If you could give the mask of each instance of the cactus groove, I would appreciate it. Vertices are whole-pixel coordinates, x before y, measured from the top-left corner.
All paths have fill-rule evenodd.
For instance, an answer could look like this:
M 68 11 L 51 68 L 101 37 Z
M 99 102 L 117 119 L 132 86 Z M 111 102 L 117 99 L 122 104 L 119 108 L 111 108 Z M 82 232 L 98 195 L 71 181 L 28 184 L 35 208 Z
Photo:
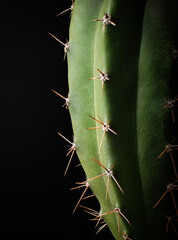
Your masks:
M 64 47 L 64 59 L 67 55 L 69 87 L 69 94 L 66 98 L 52 90 L 67 102 L 64 105 L 70 112 L 75 142 L 75 147 L 71 144 L 72 157 L 75 150 L 86 174 L 86 181 L 73 188 L 86 187 L 74 210 L 75 211 L 89 186 L 100 203 L 100 212 L 81 205 L 83 209 L 91 214 L 99 223 L 103 218 L 110 229 L 115 239 L 154 240 L 173 239 L 177 232 L 174 225 L 177 220 L 178 215 L 175 192 L 178 188 L 177 172 L 174 153 L 178 148 L 178 144 L 174 138 L 177 121 L 175 112 L 178 99 L 175 87 L 176 76 L 174 72 L 177 67 L 177 53 L 178 41 L 176 33 L 178 29 L 178 0 L 146 0 L 142 1 L 134 0 L 76 0 L 71 7 L 62 13 L 72 10 L 69 37 L 69 41 L 65 44 L 56 38 Z M 59 135 L 69 142 L 60 132 Z M 169 225 L 174 226 L 171 230 Z

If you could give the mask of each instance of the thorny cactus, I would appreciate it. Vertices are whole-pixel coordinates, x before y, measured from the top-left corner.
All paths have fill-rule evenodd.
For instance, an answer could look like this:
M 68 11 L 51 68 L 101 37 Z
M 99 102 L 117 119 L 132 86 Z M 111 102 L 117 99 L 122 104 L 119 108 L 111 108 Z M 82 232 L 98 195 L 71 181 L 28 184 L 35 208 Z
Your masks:
M 176 119 L 176 107 L 178 100 L 176 88 L 178 49 L 178 0 L 149 0 L 145 1 L 131 0 L 76 0 L 66 11 L 71 10 L 71 20 L 69 36 L 69 42 L 64 43 L 50 33 L 57 40 L 64 46 L 64 60 L 67 56 L 68 67 L 69 95 L 65 97 L 53 90 L 57 94 L 65 101 L 64 106 L 69 109 L 74 133 L 73 143 L 67 139 L 60 133 L 58 134 L 72 145 L 67 154 L 71 154 L 65 174 L 66 174 L 73 155 L 76 151 L 86 175 L 86 181 L 79 183 L 75 188 L 84 187 L 84 191 L 74 210 L 80 206 L 96 220 L 100 231 L 105 225 L 109 227 L 115 239 L 154 240 L 172 239 L 178 235 L 177 224 L 178 210 L 176 202 L 176 191 L 178 187 L 178 174 L 176 168 L 176 152 L 178 145 L 175 134 L 178 119 Z M 100 212 L 80 203 L 89 187 L 100 202 Z

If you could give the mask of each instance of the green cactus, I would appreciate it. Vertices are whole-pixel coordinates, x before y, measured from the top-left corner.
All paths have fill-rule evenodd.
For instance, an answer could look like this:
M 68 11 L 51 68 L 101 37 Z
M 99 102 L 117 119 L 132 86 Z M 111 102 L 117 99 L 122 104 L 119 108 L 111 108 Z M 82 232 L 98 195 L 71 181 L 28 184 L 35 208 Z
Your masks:
M 69 43 L 63 44 L 68 63 L 69 94 L 68 98 L 58 95 L 66 100 L 66 107 L 69 108 L 74 134 L 74 140 L 68 153 L 72 153 L 70 162 L 75 150 L 78 156 L 87 177 L 86 181 L 80 183 L 77 187 L 86 187 L 76 207 L 80 204 L 86 190 L 90 187 L 100 203 L 100 213 L 82 205 L 83 209 L 88 212 L 100 223 L 103 218 L 111 231 L 115 239 L 150 239 L 163 240 L 173 230 L 172 237 L 177 235 L 175 224 L 178 214 L 175 191 L 178 187 L 175 160 L 176 141 L 172 142 L 174 131 L 176 125 L 175 106 L 178 99 L 174 86 L 175 78 L 173 74 L 173 68 L 176 64 L 178 39 L 176 39 L 176 32 L 178 28 L 178 0 L 149 0 L 145 1 L 131 0 L 76 0 L 69 9 L 72 13 L 69 36 Z M 168 229 L 170 222 L 173 229 Z

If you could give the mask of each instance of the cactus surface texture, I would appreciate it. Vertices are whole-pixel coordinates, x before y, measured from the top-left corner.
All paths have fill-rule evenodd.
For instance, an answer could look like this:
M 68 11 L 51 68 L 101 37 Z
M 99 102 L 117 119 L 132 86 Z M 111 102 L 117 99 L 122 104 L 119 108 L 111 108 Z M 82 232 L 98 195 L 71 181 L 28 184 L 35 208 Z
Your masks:
M 173 0 L 76 0 L 68 10 L 72 10 L 69 37 L 69 42 L 63 43 L 68 65 L 69 95 L 65 98 L 59 94 L 66 101 L 65 106 L 69 108 L 74 136 L 74 143 L 70 142 L 71 146 L 69 153 L 71 153 L 70 162 L 75 150 L 78 156 L 86 175 L 86 181 L 78 183 L 77 187 L 86 187 L 77 205 L 81 207 L 95 219 L 100 231 L 107 224 L 115 239 L 152 240 L 174 239 L 178 234 L 177 224 L 178 210 L 176 202 L 176 191 L 178 187 L 178 179 L 176 165 L 176 152 L 178 145 L 175 132 L 177 126 L 176 107 L 178 100 L 176 85 L 177 78 L 178 44 L 178 0 Z M 81 201 L 88 187 L 92 190 L 100 204 L 100 211 L 93 209 Z

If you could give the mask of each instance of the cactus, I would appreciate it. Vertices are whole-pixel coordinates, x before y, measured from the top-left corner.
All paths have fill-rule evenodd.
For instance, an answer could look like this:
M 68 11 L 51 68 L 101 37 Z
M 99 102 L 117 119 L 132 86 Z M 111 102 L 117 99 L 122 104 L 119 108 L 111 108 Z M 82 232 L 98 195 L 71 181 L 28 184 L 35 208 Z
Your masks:
M 86 181 L 82 181 L 75 188 L 84 187 L 84 191 L 77 204 L 74 211 L 79 205 L 97 221 L 97 225 L 104 222 L 99 231 L 107 224 L 115 239 L 146 239 L 160 240 L 177 235 L 176 224 L 178 213 L 175 192 L 178 188 L 177 174 L 175 158 L 175 151 L 178 147 L 174 138 L 177 120 L 175 112 L 178 99 L 176 91 L 177 48 L 178 40 L 176 34 L 178 27 L 178 0 L 149 0 L 145 1 L 131 0 L 76 0 L 68 10 L 72 10 L 69 37 L 69 41 L 65 44 L 59 41 L 64 47 L 64 58 L 67 54 L 69 87 L 69 94 L 67 98 L 57 94 L 66 101 L 65 106 L 69 108 L 74 134 L 74 139 L 73 143 L 68 140 L 60 133 L 58 134 L 72 145 L 68 152 L 71 153 L 70 162 L 75 150 L 78 156 L 86 175 Z M 100 202 L 100 212 L 80 203 L 89 187 Z

